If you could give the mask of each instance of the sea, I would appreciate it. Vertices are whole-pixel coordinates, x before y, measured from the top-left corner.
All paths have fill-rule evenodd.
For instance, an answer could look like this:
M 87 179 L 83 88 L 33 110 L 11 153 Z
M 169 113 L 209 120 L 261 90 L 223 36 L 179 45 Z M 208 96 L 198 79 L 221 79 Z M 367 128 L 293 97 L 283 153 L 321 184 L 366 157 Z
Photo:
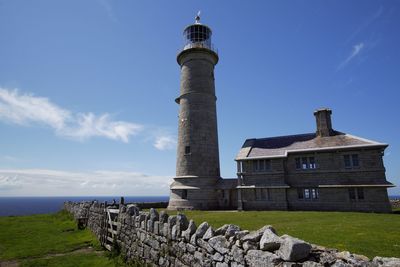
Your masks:
M 79 197 L 73 196 L 75 197 L 0 197 L 0 216 L 19 216 L 37 214 L 41 214 L 54 213 L 62 209 L 64 202 L 69 201 L 77 202 L 82 201 L 89 201 L 96 200 L 100 202 L 106 202 L 110 203 L 114 200 L 119 203 L 120 199 L 120 196 L 85 196 Z M 125 203 L 142 202 L 163 202 L 169 200 L 169 196 L 125 196 L 124 199 Z
M 72 201 L 76 202 L 83 201 L 89 201 L 96 200 L 100 202 L 104 202 L 106 201 L 110 203 L 114 200 L 119 202 L 120 198 L 119 196 L 88 196 L 78 197 L 73 197 L 0 197 L 0 216 L 18 216 L 38 214 L 54 213 L 62 209 L 63 203 L 67 201 Z M 125 203 L 140 202 L 162 202 L 170 200 L 168 196 L 127 196 L 129 197 L 124 197 Z M 393 195 L 388 197 L 391 199 L 400 199 L 400 195 Z

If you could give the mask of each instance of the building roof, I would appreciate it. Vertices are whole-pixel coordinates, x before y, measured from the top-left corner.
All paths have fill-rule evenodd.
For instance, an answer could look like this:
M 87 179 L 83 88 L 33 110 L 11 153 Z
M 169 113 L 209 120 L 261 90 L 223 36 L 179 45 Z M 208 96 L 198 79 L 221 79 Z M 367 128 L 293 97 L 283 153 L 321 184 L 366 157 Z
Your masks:
M 366 147 L 380 147 L 384 148 L 388 146 L 387 144 L 381 143 L 340 132 L 334 131 L 333 135 L 325 137 L 318 136 L 314 133 L 263 138 L 257 139 L 247 139 L 244 143 L 241 149 L 237 155 L 236 160 L 264 158 L 272 158 L 287 157 L 288 153 L 319 151 L 324 150 L 329 150 L 346 149 Z

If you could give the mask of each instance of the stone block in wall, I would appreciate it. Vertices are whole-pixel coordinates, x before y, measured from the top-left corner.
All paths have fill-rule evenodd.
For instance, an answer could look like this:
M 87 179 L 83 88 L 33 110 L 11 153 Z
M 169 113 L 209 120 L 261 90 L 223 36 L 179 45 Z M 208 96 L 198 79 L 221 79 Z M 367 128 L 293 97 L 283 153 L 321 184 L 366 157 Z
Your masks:
M 163 226 L 162 231 L 162 235 L 167 238 L 168 238 L 169 234 L 169 228 L 170 228 L 168 223 L 164 223 Z
M 148 221 L 147 219 L 147 225 L 146 230 L 149 232 L 153 232 L 153 229 L 154 221 L 153 221 L 149 219 Z
M 155 235 L 159 235 L 159 229 L 160 223 L 159 221 L 155 221 L 154 224 L 153 228 L 153 232 Z
M 187 218 L 184 214 L 179 214 L 177 215 L 176 224 L 178 225 L 179 229 L 179 231 L 183 231 L 186 230 L 189 224 L 189 222 Z
M 246 264 L 250 267 L 265 267 L 274 266 L 278 265 L 281 261 L 280 257 L 270 252 L 257 250 L 249 250 L 246 255 L 245 258 Z
M 241 241 L 246 242 L 244 241 L 259 242 L 262 236 L 266 229 L 273 229 L 271 230 L 275 232 L 275 231 L 272 226 L 268 225 L 267 225 L 258 230 L 251 232 L 243 237 L 242 236 Z
M 126 208 L 126 213 L 131 216 L 135 215 L 139 215 L 139 211 L 140 211 L 138 207 L 136 205 L 132 204 L 128 204 Z
M 260 249 L 265 251 L 269 251 L 272 252 L 279 249 L 280 246 L 283 241 L 276 233 L 269 228 L 267 228 L 264 232 L 260 240 Z
M 246 267 L 244 265 L 236 262 L 232 262 L 231 265 L 231 267 Z
M 216 237 L 212 237 L 208 242 L 212 248 L 213 248 L 220 253 L 224 255 L 225 254 L 229 252 L 229 250 L 227 246 L 227 241 L 225 237 L 223 236 L 214 236 Z
M 151 207 L 149 214 L 149 220 L 154 221 L 152 222 L 157 221 L 159 220 L 159 215 L 156 209 L 152 208 Z
M 190 221 L 186 230 L 182 232 L 181 236 L 183 237 L 186 242 L 189 242 L 192 235 L 193 234 L 194 234 L 196 230 L 196 226 L 193 220 L 190 220 Z
M 217 252 L 213 254 L 212 259 L 215 261 L 219 262 L 223 262 L 224 260 L 224 256 L 218 252 Z
M 198 240 L 197 238 L 197 245 L 206 250 L 208 253 L 213 254 L 214 252 L 214 250 L 212 246 L 206 241 L 203 241 L 205 240 L 199 238 Z
M 200 224 L 195 233 L 196 237 L 201 238 L 205 234 L 209 227 L 209 224 L 206 222 L 204 222 Z
M 400 266 L 400 258 L 380 257 L 374 257 L 372 263 L 373 261 L 373 264 L 379 267 L 384 267 L 382 266 L 391 267 L 396 267 Z
M 186 244 L 186 251 L 192 254 L 194 254 L 195 250 L 196 252 L 196 247 L 193 245 L 188 243 L 184 243 Z
M 277 253 L 283 260 L 288 261 L 299 261 L 304 259 L 307 258 L 310 253 L 311 249 L 311 245 L 308 243 L 304 241 L 287 235 L 283 235 L 282 237 L 283 241 Z
M 177 238 L 179 235 L 179 230 L 178 225 L 174 225 L 171 230 L 171 240 L 177 240 Z
M 229 224 L 227 229 L 226 230 L 225 235 L 228 239 L 228 237 L 232 237 L 236 235 L 236 233 L 241 231 L 240 227 L 236 225 L 230 224 Z
M 165 211 L 161 211 L 159 215 L 159 219 L 160 223 L 166 223 L 168 222 L 168 218 L 169 216 Z
M 239 263 L 244 265 L 245 263 L 244 254 L 244 250 L 235 245 L 234 245 L 231 250 L 230 253 L 235 261 Z
M 258 248 L 257 243 L 256 243 L 252 241 L 244 241 L 242 245 L 244 252 L 246 252 L 250 250 L 257 250 Z
M 202 238 L 202 239 L 206 241 L 213 237 L 214 237 L 214 231 L 212 227 L 213 226 L 210 226 L 205 233 Z
M 319 263 L 311 261 L 305 261 L 307 262 L 303 262 L 301 266 L 304 267 L 323 267 L 326 266 Z
M 190 243 L 191 244 L 195 246 L 197 245 L 197 238 L 196 234 L 194 234 L 191 236 Z

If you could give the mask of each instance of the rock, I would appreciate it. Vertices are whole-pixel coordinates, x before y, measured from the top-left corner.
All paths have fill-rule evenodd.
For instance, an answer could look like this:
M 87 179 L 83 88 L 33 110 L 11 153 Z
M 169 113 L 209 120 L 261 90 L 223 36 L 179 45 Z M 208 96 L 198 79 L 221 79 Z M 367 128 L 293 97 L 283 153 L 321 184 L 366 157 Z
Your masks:
M 177 216 L 169 216 L 167 220 L 168 224 L 170 228 L 171 230 L 172 228 L 176 223 L 177 221 Z
M 244 251 L 235 245 L 234 245 L 231 250 L 232 255 L 234 260 L 239 263 L 241 264 L 245 264 L 244 255 Z
M 161 222 L 157 221 L 155 223 L 154 221 L 153 229 L 153 233 L 157 235 L 159 235 L 159 227 L 160 223 Z
M 149 213 L 150 217 L 149 215 L 149 220 L 154 221 L 152 222 L 157 221 L 159 220 L 159 215 L 156 209 L 152 208 L 151 208 Z
M 224 256 L 217 252 L 212 256 L 212 259 L 215 261 L 222 262 L 224 260 Z
M 169 216 L 165 211 L 161 211 L 159 215 L 159 219 L 160 223 L 166 223 L 168 222 L 168 218 Z
M 259 242 L 262 236 L 266 229 L 271 229 L 271 231 L 275 232 L 275 231 L 272 226 L 268 225 L 267 225 L 258 230 L 251 232 L 250 233 L 246 235 L 241 238 L 241 241 L 246 242 L 244 241 Z
M 197 239 L 197 243 L 200 247 L 205 249 L 208 253 L 212 254 L 214 253 L 214 249 L 212 247 L 208 242 L 203 240 L 204 239 Z
M 231 224 L 229 224 L 227 229 L 226 230 L 225 235 L 227 238 L 230 237 L 235 236 L 235 234 L 241 230 L 239 226 Z
M 344 261 L 339 259 L 340 260 L 338 260 L 332 265 L 330 266 L 333 267 L 353 267 L 353 265 L 345 263 Z
M 130 215 L 131 216 L 136 215 L 134 216 L 139 215 L 139 209 L 136 205 L 132 204 L 128 204 L 130 205 L 127 205 L 126 213 Z
M 217 262 L 216 265 L 216 267 L 229 267 L 229 265 L 227 263 L 223 262 Z
M 265 230 L 261 238 L 260 243 L 260 249 L 265 251 L 269 251 L 272 252 L 278 249 L 283 241 L 279 236 L 277 236 L 275 232 L 271 231 L 269 228 Z
M 246 267 L 244 265 L 236 262 L 232 262 L 231 265 L 231 267 Z
M 272 253 L 266 251 L 254 250 L 248 250 L 246 257 L 245 255 L 246 264 L 250 267 L 266 267 L 278 265 L 281 260 L 278 256 Z
M 206 222 L 204 222 L 200 224 L 195 233 L 196 237 L 201 238 L 205 234 L 209 227 L 209 224 Z
M 287 235 L 283 235 L 282 237 L 283 241 L 279 249 L 276 254 L 280 256 L 283 260 L 288 261 L 299 261 L 304 259 L 307 258 L 310 253 L 311 249 L 311 245 L 302 240 Z
M 246 253 L 249 250 L 257 250 L 258 248 L 257 244 L 251 241 L 245 241 L 242 245 L 243 248 Z
M 182 231 L 186 230 L 189 224 L 189 222 L 187 218 L 184 214 L 179 214 L 176 216 L 177 218 L 176 224 L 178 225 L 180 231 Z
M 179 226 L 175 225 L 172 227 L 171 234 L 171 238 L 172 240 L 176 240 L 177 239 L 178 231 L 178 227 Z
M 356 254 L 351 254 L 351 253 L 347 251 L 342 251 L 344 252 L 339 252 L 335 254 L 335 257 L 338 259 L 342 260 L 346 263 L 348 263 L 354 266 L 365 266 L 366 262 L 369 262 L 369 258 L 365 256 Z
M 215 231 L 215 235 L 225 235 L 225 233 L 229 225 L 230 224 L 226 224 L 220 227 L 216 230 Z
M 225 254 L 229 252 L 229 251 L 227 248 L 227 241 L 225 237 L 223 236 L 214 236 L 216 237 L 212 237 L 208 242 L 212 248 L 213 248 L 220 253 L 224 255 Z
M 189 224 L 186 230 L 181 232 L 183 233 L 181 235 L 187 243 L 188 241 L 189 243 L 191 236 L 195 233 L 196 229 L 196 226 L 193 220 L 190 220 Z
M 389 267 L 399 267 L 400 265 L 400 258 L 388 257 L 375 257 L 372 262 L 376 265 L 380 267 L 382 266 Z
M 302 267 L 323 267 L 325 266 L 321 264 L 316 262 L 310 261 L 305 261 L 307 262 L 303 262 Z
M 197 244 L 197 238 L 196 234 L 193 234 L 190 239 L 190 244 L 194 245 L 195 247 Z
M 186 249 L 189 253 L 194 254 L 195 250 L 196 252 L 196 247 L 194 245 L 190 244 L 186 244 Z
M 213 237 L 214 235 L 214 231 L 212 227 L 210 226 L 205 233 L 202 238 L 202 239 L 206 241 Z

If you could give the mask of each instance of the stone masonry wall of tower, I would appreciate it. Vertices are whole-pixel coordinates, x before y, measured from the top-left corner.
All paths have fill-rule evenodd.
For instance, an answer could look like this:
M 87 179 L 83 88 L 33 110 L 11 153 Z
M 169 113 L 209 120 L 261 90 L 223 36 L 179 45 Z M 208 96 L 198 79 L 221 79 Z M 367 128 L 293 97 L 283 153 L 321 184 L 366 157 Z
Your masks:
M 220 178 L 218 141 L 217 126 L 216 101 L 214 79 L 214 67 L 218 59 L 213 52 L 209 52 L 205 49 L 193 48 L 182 52 L 178 57 L 178 62 L 181 67 L 181 78 L 179 104 L 180 105 L 179 118 L 179 127 L 177 157 L 176 176 L 187 176 L 210 177 Z

